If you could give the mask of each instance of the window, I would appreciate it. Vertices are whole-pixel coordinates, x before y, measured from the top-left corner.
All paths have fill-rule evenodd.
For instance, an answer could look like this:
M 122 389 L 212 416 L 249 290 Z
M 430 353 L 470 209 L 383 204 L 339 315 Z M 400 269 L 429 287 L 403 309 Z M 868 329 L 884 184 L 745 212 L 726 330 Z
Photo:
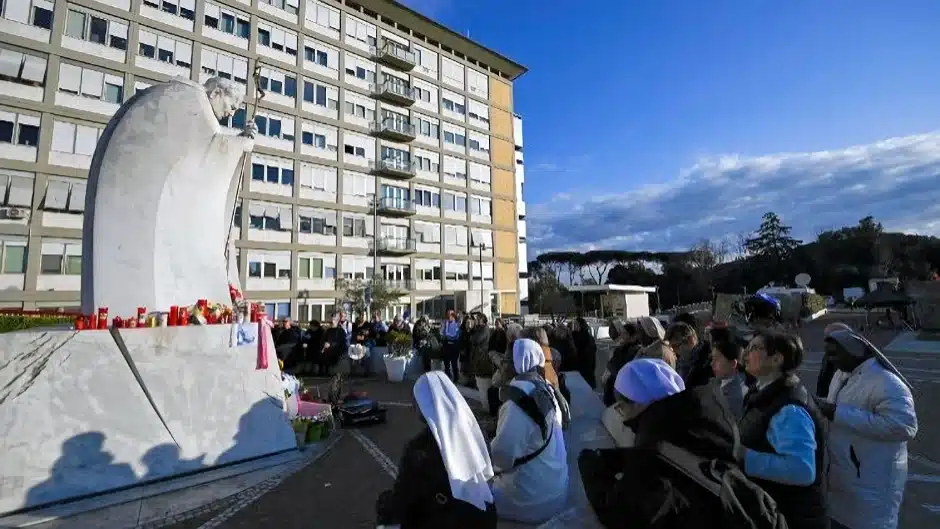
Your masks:
M 347 53 L 345 57 L 345 72 L 347 76 L 371 83 L 375 83 L 376 79 L 376 73 L 374 64 L 366 60 Z
M 285 117 L 270 113 L 258 113 L 255 117 L 255 122 L 258 128 L 258 133 L 264 136 L 282 139 L 288 141 L 294 141 L 295 137 L 295 126 L 293 118 Z
M 54 2 L 50 0 L 6 0 L 0 3 L 0 8 L 3 18 L 13 21 L 42 28 L 48 30 L 52 29 L 53 22 Z
M 467 178 L 467 165 L 465 160 L 455 158 L 448 156 L 444 156 L 444 174 L 445 176 L 455 180 L 459 180 L 465 183 Z
M 448 92 L 443 92 L 441 100 L 442 109 L 460 115 L 462 120 L 465 115 L 466 115 L 467 111 L 464 97 Z
M 464 66 L 455 61 L 444 57 L 446 58 L 442 58 L 442 81 L 446 84 L 462 89 L 464 88 Z
M 482 246 L 488 249 L 493 249 L 493 240 L 492 231 L 488 230 L 472 229 L 471 232 L 471 238 L 470 242 L 471 246 L 477 247 Z
M 48 275 L 81 275 L 81 263 L 82 247 L 80 242 L 47 242 L 43 241 L 41 249 L 40 274 Z
M 297 34 L 278 26 L 264 23 L 258 23 L 258 44 L 276 51 L 292 56 L 297 56 Z
M 448 245 L 453 245 L 463 247 L 469 246 L 468 231 L 465 226 L 460 226 L 444 225 L 444 243 Z
M 289 74 L 268 68 L 261 68 L 259 80 L 260 87 L 264 90 L 294 99 L 297 93 L 297 80 L 294 74 Z
M 489 110 L 487 105 L 473 100 L 469 100 L 468 105 L 468 116 L 473 123 L 484 128 L 488 128 L 490 123 L 489 116 Z
M 414 229 L 418 242 L 430 244 L 437 244 L 441 242 L 441 227 L 438 223 L 415 222 Z
M 254 278 L 289 279 L 291 275 L 290 263 L 291 261 L 289 252 L 275 255 L 254 254 L 248 256 L 248 277 Z
M 370 175 L 348 171 L 344 171 L 344 194 L 352 196 L 367 197 L 375 193 L 375 178 Z
M 440 134 L 440 126 L 438 120 L 415 114 L 413 119 L 415 124 L 416 132 L 419 134 L 439 142 Z
M 491 174 L 490 167 L 479 163 L 469 162 L 469 176 L 472 183 L 479 184 L 489 187 L 491 183 Z
M 88 67 L 83 67 L 62 62 L 59 71 L 59 91 L 71 94 L 118 104 L 123 101 L 124 83 L 123 77 L 107 73 Z
M 283 10 L 292 15 L 297 15 L 298 11 L 298 0 L 258 0 L 261 2 L 271 5 L 276 8 Z
M 7 170 L 0 170 L 0 206 L 11 207 L 30 207 L 32 203 L 34 176 L 28 173 L 23 173 Z
M 377 43 L 376 36 L 376 28 L 375 26 L 357 18 L 346 14 L 346 29 L 347 41 L 356 41 L 370 47 L 376 47 Z
M 190 68 L 192 59 L 192 44 L 188 41 L 183 41 L 160 34 L 141 29 L 139 32 L 139 47 L 138 54 L 143 57 L 158 60 L 165 63 L 178 66 L 184 68 Z
M 403 164 L 409 164 L 411 155 L 409 151 L 385 146 L 381 146 L 381 160 L 386 161 L 397 162 Z
M 415 54 L 416 61 L 419 71 L 436 79 L 438 76 L 438 54 L 430 50 L 415 44 L 412 44 L 412 49 Z
M 470 131 L 468 135 L 470 149 L 482 153 L 489 153 L 489 136 L 471 131 Z
M 319 1 L 308 1 L 306 5 L 305 14 L 305 20 L 314 25 L 332 32 L 339 32 L 341 26 L 340 21 L 340 11 Z M 311 25 L 307 24 L 308 28 Z
M 46 211 L 56 212 L 79 213 L 84 213 L 86 190 L 86 185 L 85 181 L 73 179 L 68 179 L 50 178 L 47 184 L 46 192 L 42 204 L 42 209 Z
M 127 50 L 127 33 L 128 27 L 126 23 L 118 22 L 93 13 L 69 9 L 66 22 L 65 35 L 77 39 L 121 50 Z
M 0 273 L 5 274 L 24 274 L 26 269 L 27 247 L 25 240 L 7 239 L 2 239 L 0 243 Z
M 338 109 L 338 88 L 333 86 L 316 81 L 309 80 L 305 80 L 304 84 L 303 101 L 310 103 L 332 110 Z
M 417 273 L 416 274 L 417 280 L 428 281 L 440 281 L 441 277 L 441 267 L 439 263 L 431 262 L 416 264 Z
M 467 91 L 484 98 L 488 98 L 488 78 L 487 74 L 475 70 L 471 68 L 467 68 Z
M 249 227 L 253 229 L 271 231 L 288 231 L 292 230 L 292 211 L 291 206 L 255 203 L 249 205 Z
M 426 189 L 420 189 L 416 188 L 414 192 L 414 202 L 416 206 L 421 206 L 435 208 L 439 208 L 441 197 L 439 192 Z
M 350 256 L 343 256 L 342 261 L 343 277 L 346 279 L 364 279 L 373 277 L 373 273 L 372 260 L 367 258 Z
M 298 279 L 322 279 L 326 277 L 326 272 L 324 264 L 324 259 L 319 257 L 299 257 L 298 264 L 297 275 Z M 335 277 L 335 268 L 333 268 L 331 277 Z
M 444 143 L 464 147 L 466 146 L 466 133 L 464 129 L 456 127 L 450 127 L 445 124 L 443 132 Z
M 204 26 L 244 39 L 249 39 L 251 28 L 249 15 L 232 9 L 227 7 L 222 7 L 212 3 L 207 2 L 205 6 L 204 21 Z
M 337 190 L 337 169 L 332 167 L 303 163 L 301 163 L 300 180 L 301 190 L 309 190 L 335 194 Z
M 53 124 L 53 129 L 51 150 L 59 152 L 89 156 L 93 155 L 101 130 L 94 126 L 84 125 L 55 120 Z
M 465 194 L 457 194 L 445 192 L 443 196 L 444 210 L 461 213 L 466 213 L 467 209 L 467 198 Z
M 233 80 L 243 85 L 247 85 L 248 67 L 248 63 L 247 59 L 235 56 L 207 46 L 203 46 L 201 56 L 202 73 L 209 76 L 216 76 L 227 79 Z
M 367 146 L 371 143 L 374 145 L 371 138 L 358 134 L 347 131 L 344 134 L 344 151 L 345 155 L 363 158 L 367 157 Z M 374 155 L 374 150 L 372 153 L 368 153 L 370 158 Z
M 333 236 L 336 234 L 336 212 L 330 212 L 311 210 L 301 210 L 299 214 L 298 233 L 305 234 Z
M 492 207 L 490 199 L 476 196 L 470 196 L 471 215 L 492 216 Z
M 148 7 L 155 9 L 192 21 L 195 19 L 195 0 L 143 0 L 143 4 Z
M 273 320 L 289 319 L 291 315 L 291 302 L 272 302 L 270 303 L 265 303 L 265 313 L 272 316 Z
M 413 158 L 413 162 L 418 170 L 436 173 L 439 173 L 439 163 L 426 156 L 416 154 Z
M 367 237 L 367 220 L 362 217 L 355 217 L 345 216 L 343 219 L 343 235 L 347 237 Z
M 414 87 L 414 96 L 416 101 L 423 101 L 427 103 L 431 102 L 431 91 L 427 89 L 416 84 Z
M 304 60 L 313 64 L 333 70 L 338 70 L 339 55 L 339 51 L 322 43 L 305 38 L 304 49 Z
M 344 110 L 345 114 L 349 116 L 370 121 L 375 121 L 375 103 L 368 99 L 357 95 L 347 90 L 345 94 Z
M 337 152 L 337 147 L 336 143 L 338 134 L 337 128 L 316 123 L 306 122 L 302 122 L 302 144 L 318 150 L 323 150 L 327 152 Z
M 0 46 L 0 80 L 12 82 L 19 84 L 34 86 L 44 86 L 46 72 L 47 58 L 36 56 L 6 48 Z
M 291 186 L 294 184 L 294 176 L 293 161 L 291 160 L 276 158 L 265 158 L 255 154 L 252 158 L 252 180 L 254 181 Z
M 40 121 L 39 117 L 25 114 L 21 114 L 0 110 L 0 143 L 8 143 L 25 146 L 34 147 L 38 146 L 40 128 L 39 127 Z

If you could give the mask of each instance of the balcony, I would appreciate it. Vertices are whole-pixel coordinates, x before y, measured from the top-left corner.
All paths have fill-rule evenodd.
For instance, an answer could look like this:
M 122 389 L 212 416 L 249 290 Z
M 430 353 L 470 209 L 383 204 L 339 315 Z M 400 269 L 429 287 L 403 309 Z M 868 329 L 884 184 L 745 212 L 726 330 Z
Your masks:
M 373 135 L 393 141 L 402 142 L 409 142 L 416 139 L 416 127 L 408 121 L 399 119 L 386 118 L 381 121 L 376 121 L 371 124 L 371 131 Z
M 404 82 L 391 82 L 387 79 L 381 83 L 375 83 L 371 85 L 372 96 L 400 106 L 412 106 L 415 102 L 415 93 L 413 88 Z
M 371 47 L 370 50 L 374 59 L 379 62 L 402 71 L 408 72 L 414 69 L 417 64 L 417 58 L 415 53 L 411 50 L 393 41 L 384 38 L 381 47 Z
M 377 160 L 371 163 L 371 171 L 375 174 L 397 179 L 406 180 L 416 177 L 416 166 L 409 161 L 391 158 L 387 159 Z
M 411 291 L 415 290 L 415 281 L 411 279 L 405 279 L 401 280 L 377 278 L 376 281 L 378 281 L 385 285 L 387 289 L 398 291 Z
M 391 217 L 406 217 L 416 214 L 416 208 L 414 202 L 410 199 L 386 196 L 379 199 L 376 209 L 380 214 Z
M 404 238 L 379 236 L 374 240 L 375 250 L 379 253 L 390 255 L 404 255 L 411 254 L 416 252 L 416 240 L 413 238 Z

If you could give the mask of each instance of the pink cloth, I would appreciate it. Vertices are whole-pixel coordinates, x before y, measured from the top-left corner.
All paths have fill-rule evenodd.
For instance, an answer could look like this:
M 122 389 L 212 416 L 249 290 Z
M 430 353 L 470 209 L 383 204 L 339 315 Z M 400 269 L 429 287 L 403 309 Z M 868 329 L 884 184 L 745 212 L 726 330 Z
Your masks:
M 318 416 L 321 413 L 329 411 L 332 409 L 330 404 L 322 403 L 299 401 L 298 404 L 298 416 L 302 417 L 311 418 Z
M 271 330 L 273 326 L 273 323 L 265 317 L 261 317 L 258 322 L 258 356 L 256 370 L 264 370 L 268 369 L 269 363 L 268 365 L 269 339 L 273 344 L 273 338 Z

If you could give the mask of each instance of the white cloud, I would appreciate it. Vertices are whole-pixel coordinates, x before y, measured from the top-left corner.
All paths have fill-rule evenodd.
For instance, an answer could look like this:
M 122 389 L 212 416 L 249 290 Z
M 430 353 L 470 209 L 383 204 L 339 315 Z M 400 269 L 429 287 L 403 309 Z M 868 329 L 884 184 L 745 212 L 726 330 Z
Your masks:
M 759 225 L 761 215 L 772 210 L 794 229 L 795 237 L 811 240 L 816 230 L 853 224 L 863 217 L 871 214 L 889 230 L 940 236 L 940 132 L 898 138 L 836 150 L 807 153 L 785 153 L 756 157 L 728 155 L 705 159 L 679 172 L 677 179 L 664 184 L 642 186 L 625 193 L 584 198 L 583 192 L 560 193 L 545 204 L 528 204 L 530 258 L 547 250 L 609 248 L 640 250 L 668 250 L 685 249 L 704 237 L 716 238 L 751 231 Z

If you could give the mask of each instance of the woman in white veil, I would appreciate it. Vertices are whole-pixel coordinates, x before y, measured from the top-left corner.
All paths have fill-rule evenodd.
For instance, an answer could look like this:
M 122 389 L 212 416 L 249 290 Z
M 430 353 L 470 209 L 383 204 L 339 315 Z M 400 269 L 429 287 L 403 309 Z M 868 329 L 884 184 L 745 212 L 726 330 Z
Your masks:
M 444 528 L 469 529 L 496 529 L 497 521 L 493 496 L 487 482 L 495 475 L 486 443 L 476 419 L 463 397 L 450 379 L 442 371 L 431 371 L 421 376 L 416 382 L 413 393 L 419 412 L 426 427 L 406 445 L 395 483 L 392 489 L 383 493 L 377 501 L 377 519 L 379 526 L 399 526 L 403 529 L 439 529 Z

